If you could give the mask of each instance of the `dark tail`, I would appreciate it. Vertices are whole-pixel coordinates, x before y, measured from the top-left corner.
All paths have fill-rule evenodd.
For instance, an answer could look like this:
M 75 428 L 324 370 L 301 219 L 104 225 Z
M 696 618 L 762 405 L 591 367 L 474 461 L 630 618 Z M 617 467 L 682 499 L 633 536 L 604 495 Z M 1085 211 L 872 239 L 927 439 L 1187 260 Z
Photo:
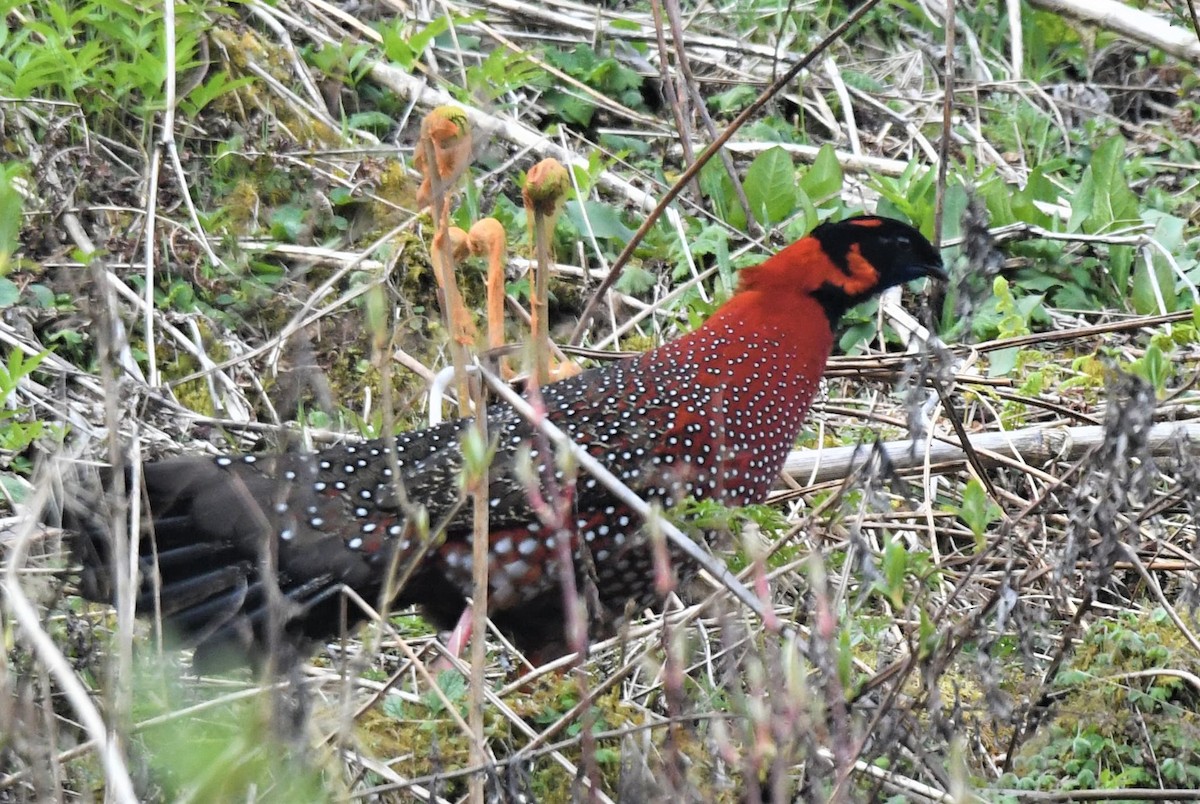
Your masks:
M 184 458 L 143 465 L 138 489 L 132 471 L 124 471 L 126 497 L 114 490 L 112 472 L 71 483 L 62 516 L 74 555 L 83 566 L 79 590 L 87 599 L 115 604 L 113 509 L 124 508 L 126 524 L 133 491 L 139 493 L 142 526 L 128 530 L 138 541 L 136 610 L 139 615 L 160 617 L 173 645 L 195 648 L 194 665 L 198 672 L 215 672 L 246 663 L 286 668 L 310 654 L 312 641 L 335 634 L 342 619 L 338 584 L 331 574 L 320 571 L 293 578 L 278 572 L 277 522 L 270 509 L 271 500 L 280 494 L 280 484 L 260 473 L 231 471 L 206 458 Z

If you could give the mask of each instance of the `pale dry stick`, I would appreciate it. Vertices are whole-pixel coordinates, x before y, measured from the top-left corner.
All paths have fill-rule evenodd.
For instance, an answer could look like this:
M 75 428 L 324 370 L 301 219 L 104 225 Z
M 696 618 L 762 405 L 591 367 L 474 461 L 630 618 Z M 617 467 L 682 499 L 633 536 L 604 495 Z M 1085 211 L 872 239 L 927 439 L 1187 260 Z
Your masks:
M 851 153 L 856 156 L 862 156 L 862 148 L 853 106 L 850 96 L 835 59 L 832 55 L 826 55 L 823 61 L 823 69 L 833 85 L 835 93 L 841 103 L 846 133 L 850 144 Z
M 719 133 L 713 120 L 707 109 L 707 100 L 701 92 L 700 87 L 691 67 L 691 61 L 685 46 L 685 37 L 679 0 L 663 0 L 674 40 L 677 66 L 682 74 L 684 87 L 690 94 L 695 112 L 699 117 L 710 140 L 716 138 Z M 737 173 L 736 167 L 729 152 L 722 149 L 719 154 L 736 196 L 752 233 L 761 234 L 757 227 L 743 183 Z M 689 249 L 685 250 L 694 276 L 695 270 Z M 705 290 L 701 287 L 702 295 Z
M 578 206 L 581 218 L 593 255 L 602 267 L 600 275 L 606 275 L 610 268 L 607 258 L 597 240 L 586 200 L 581 192 L 581 188 L 575 170 L 568 170 L 567 174 L 576 198 L 579 202 Z M 526 261 L 528 271 L 534 271 L 537 267 L 537 259 Z M 564 152 L 568 151 L 565 141 L 565 132 L 560 132 L 560 146 Z M 556 272 L 560 272 L 563 267 L 556 259 L 549 267 Z M 585 281 L 587 276 L 596 274 L 584 274 Z
M 519 759 L 524 760 L 547 755 L 558 764 L 573 778 L 578 778 L 578 772 L 573 764 L 566 760 L 562 752 L 578 744 L 578 737 L 572 737 L 519 756 L 515 754 L 490 762 L 485 766 L 464 767 L 416 778 L 398 786 L 376 786 L 355 794 L 354 798 L 376 797 L 371 800 L 377 800 L 380 794 L 406 789 L 415 783 L 431 782 L 458 778 L 481 772 L 493 772 L 500 767 L 511 765 Z M 659 724 L 639 724 L 638 726 L 604 732 L 595 735 L 599 739 L 619 737 L 625 733 L 654 727 Z M 600 790 L 595 788 L 595 795 L 602 804 L 614 804 L 613 800 Z M 522 721 L 513 725 L 524 726 L 523 732 L 529 727 Z M 583 783 L 590 783 L 583 777 Z M 530 732 L 530 737 L 537 733 Z
M 1194 314 L 1190 311 L 1180 312 L 1154 316 L 1139 316 L 1110 323 L 1079 327 L 1070 329 L 997 339 L 976 344 L 972 348 L 977 351 L 986 353 L 994 350 L 1072 340 L 1126 331 L 1148 329 L 1158 325 L 1190 320 Z
M 208 255 L 211 253 L 214 265 L 223 265 L 213 250 L 196 217 L 192 220 L 195 230 L 189 228 L 182 223 L 169 217 L 160 217 L 158 223 L 160 227 L 167 226 L 172 227 L 175 233 L 187 238 Z M 137 207 L 115 204 L 89 204 L 88 210 L 112 212 L 122 215 L 135 215 L 139 217 L 144 213 L 144 207 Z M 110 260 L 107 264 L 114 268 L 122 267 L 141 268 L 141 263 L 135 263 Z M 67 261 L 46 260 L 41 263 L 47 266 L 59 266 Z M 67 216 L 76 217 L 71 213 L 63 213 L 64 227 L 70 229 L 66 224 Z M 184 199 L 190 199 L 190 195 L 185 195 Z M 194 212 L 194 204 L 189 213 Z
M 203 380 L 203 384 L 214 412 L 219 413 L 224 412 L 225 407 L 222 403 L 213 375 L 209 374 Z M 203 352 L 203 336 L 195 317 L 189 316 L 185 319 L 190 342 L 197 352 Z
M 145 377 L 133 354 L 125 328 L 124 322 L 114 316 L 112 322 L 114 333 L 113 340 L 117 348 L 117 360 L 122 369 L 131 377 L 141 383 L 145 383 Z M 62 218 L 64 227 L 79 250 L 90 257 L 96 254 L 97 250 L 93 242 L 74 213 L 65 213 Z M 78 263 L 73 260 L 68 263 L 71 267 L 78 267 Z
M 702 271 L 693 278 L 679 285 L 654 303 L 647 306 L 623 322 L 619 327 L 596 343 L 592 348 L 597 350 L 601 350 L 612 344 L 616 344 L 620 338 L 633 329 L 644 319 L 656 313 L 664 312 L 663 308 L 668 304 L 684 294 L 691 288 L 718 272 L 719 266 L 715 265 Z
M 245 421 L 249 419 L 249 405 L 241 395 L 241 389 L 226 372 L 217 370 L 214 362 L 201 347 L 185 334 L 164 318 L 158 325 L 159 329 L 171 338 L 178 347 L 196 359 L 206 373 L 206 380 L 215 374 L 230 396 L 223 395 L 219 400 L 214 396 L 213 403 L 217 410 L 225 410 L 236 421 Z M 105 274 L 109 284 L 120 296 L 132 305 L 141 309 L 144 315 L 147 311 L 143 307 L 145 300 L 139 296 L 112 271 L 106 269 Z M 228 410 L 228 404 L 231 400 L 234 404 L 234 410 Z M 148 313 L 157 316 L 159 312 L 152 308 Z M 190 323 L 194 324 L 194 319 L 189 319 Z
M 171 140 L 173 130 L 176 80 L 176 42 L 174 0 L 167 0 L 164 4 L 164 18 L 165 104 L 160 132 L 151 154 L 151 160 L 147 176 L 145 222 L 143 234 L 145 297 L 145 305 L 143 309 L 144 345 L 146 356 L 148 385 L 154 387 L 159 385 L 155 340 L 154 310 L 156 226 L 158 186 L 163 154 L 167 143 Z
M 1156 578 L 1150 573 L 1145 564 L 1132 547 L 1122 542 L 1119 547 L 1125 554 L 1130 565 L 1134 567 L 1152 593 L 1159 604 L 1167 614 L 1181 634 L 1197 653 L 1200 653 L 1200 641 L 1184 621 L 1170 601 L 1168 600 Z
M 349 763 L 356 763 L 366 770 L 395 786 L 395 789 L 408 791 L 420 801 L 435 804 L 454 804 L 450 800 L 434 795 L 432 790 L 416 783 L 405 779 L 395 772 L 390 765 L 373 759 L 356 750 L 350 749 L 342 749 L 340 753 L 344 762 Z M 485 768 L 487 767 L 476 763 L 476 767 Z M 469 778 L 477 778 L 474 774 Z
M 835 149 L 834 153 L 841 167 L 847 172 L 858 173 L 877 174 L 895 177 L 903 175 L 910 167 L 910 162 L 882 157 L 866 155 L 858 156 Z M 801 144 L 748 141 L 734 141 L 725 144 L 725 148 L 733 153 L 752 156 L 777 147 L 806 162 L 813 162 L 820 152 L 822 147 Z M 919 170 L 928 170 L 923 165 Z
M 978 159 L 979 164 L 990 165 L 1001 175 L 1008 184 L 1019 186 L 1023 180 L 1022 175 L 1008 164 L 1004 158 L 986 138 L 978 126 L 970 120 L 962 119 L 959 124 L 961 128 L 970 134 L 970 138 L 958 134 L 954 134 L 956 143 L 973 146 L 979 156 L 986 155 L 988 160 Z
M 658 52 L 660 73 L 659 78 L 665 100 L 674 118 L 678 140 L 683 150 L 683 165 L 690 166 L 694 161 L 695 156 L 692 150 L 692 131 L 687 119 L 688 106 L 679 96 L 678 87 L 671 73 L 663 17 L 662 0 L 649 0 L 654 20 L 655 40 Z M 701 197 L 698 181 L 694 179 L 689 182 L 689 188 L 698 202 Z
M 483 138 L 498 137 L 531 151 L 542 157 L 554 157 L 567 166 L 586 166 L 586 159 L 572 152 L 565 151 L 550 139 L 518 120 L 501 118 L 472 107 L 462 107 L 472 129 L 481 133 Z M 373 62 L 369 73 L 374 81 L 404 97 L 412 99 L 420 106 L 432 108 L 444 105 L 457 105 L 457 101 L 447 92 L 430 86 L 419 78 L 383 62 Z M 596 179 L 599 186 L 624 198 L 632 204 L 642 209 L 653 209 L 654 202 L 653 196 L 606 170 Z
M 1025 467 L 1004 454 L 1010 450 L 1019 455 L 1022 462 L 1054 460 L 1076 460 L 1103 442 L 1103 427 L 1098 424 L 1074 427 L 1032 427 L 1001 433 L 983 433 L 971 435 L 970 441 L 972 448 L 983 457 L 993 460 L 1015 461 L 1011 466 L 1030 472 L 1034 467 Z M 813 477 L 819 483 L 837 480 L 846 476 L 869 454 L 869 448 L 857 447 L 825 447 L 817 454 L 802 450 L 790 451 L 782 472 L 801 478 Z M 1154 425 L 1148 435 L 1149 447 L 1154 455 L 1168 455 L 1181 438 L 1200 444 L 1200 422 L 1185 423 L 1163 423 Z M 922 442 L 902 440 L 880 444 L 888 459 L 900 472 L 920 466 L 912 455 L 921 453 Z M 936 464 L 966 461 L 966 453 L 955 443 L 937 441 L 929 446 L 929 460 Z
M 974 68 L 973 73 L 970 78 L 977 82 L 992 82 L 994 78 L 989 63 L 984 57 L 982 49 L 977 36 L 972 28 L 964 23 L 962 27 L 961 35 L 965 42 L 964 46 L 971 56 L 967 63 Z M 959 24 L 953 2 L 949 2 L 950 8 L 947 8 L 947 0 L 923 0 L 922 4 L 931 22 L 939 23 L 944 27 L 949 27 L 948 22 L 957 28 Z
M 590 38 L 600 35 L 606 38 L 653 42 L 657 36 L 652 20 L 644 14 L 633 14 L 623 10 L 617 13 L 596 7 L 555 1 L 528 3 L 517 0 L 487 0 L 487 8 L 500 9 L 545 23 L 553 30 L 566 30 Z M 694 47 L 746 54 L 773 61 L 778 60 L 775 48 L 750 42 L 743 38 L 739 39 L 689 32 L 686 42 Z M 570 9 L 574 14 L 555 11 L 554 6 Z M 637 30 L 630 30 L 631 23 L 639 26 Z M 668 34 L 668 40 L 674 43 L 673 35 Z
M 1030 0 L 1033 6 L 1080 21 L 1087 22 L 1147 46 L 1155 48 L 1194 65 L 1200 65 L 1200 41 L 1194 32 L 1175 26 L 1158 16 L 1115 0 Z
M 330 128 L 332 132 L 342 132 L 342 125 L 330 117 L 323 109 L 315 107 L 306 100 L 300 97 L 278 80 L 265 68 L 253 61 L 248 60 L 244 68 L 253 74 L 265 84 L 282 100 L 302 116 L 306 116 L 319 123 Z M 378 138 L 368 132 L 357 129 L 350 129 L 355 135 L 365 141 L 375 144 L 379 142 Z M 304 137 L 293 132 L 292 137 L 298 141 L 303 141 Z
M 21 587 L 19 572 L 25 561 L 26 553 L 38 526 L 37 516 L 27 516 L 12 540 L 4 572 L 2 600 L 41 663 L 51 674 L 91 740 L 98 748 L 111 796 L 124 804 L 137 804 L 138 799 L 116 735 L 109 732 L 108 727 L 70 663 L 41 625 L 37 611 Z M 30 511 L 43 511 L 49 503 L 52 483 L 40 483 L 28 503 Z
M 853 764 L 853 771 L 879 781 L 885 786 L 892 785 L 897 793 L 906 796 L 919 796 L 927 800 L 944 804 L 986 804 L 987 800 L 975 794 L 961 795 L 946 791 L 939 790 L 926 784 L 857 758 Z M 815 754 L 832 764 L 836 759 L 828 748 L 818 747 Z M 836 800 L 831 796 L 830 801 Z
M 438 685 L 426 665 L 399 634 L 388 620 L 384 618 L 354 590 L 344 586 L 341 591 L 390 637 L 424 682 L 430 687 L 459 729 L 464 735 L 471 739 L 469 728 L 458 713 L 457 709 Z M 535 737 L 536 733 L 530 726 L 494 693 L 485 689 L 485 695 L 489 703 L 508 718 L 516 728 L 530 737 Z M 567 758 L 558 752 L 551 756 L 567 773 L 574 775 L 577 769 Z M 495 756 L 489 756 L 487 761 L 490 766 L 496 764 Z M 331 733 L 322 740 L 322 744 L 326 744 L 335 735 Z M 613 803 L 601 794 L 602 801 Z M 462 662 L 454 657 L 456 666 Z
M 820 89 L 815 83 L 807 87 L 807 94 L 797 94 L 792 96 L 792 100 L 802 108 L 815 124 L 819 124 L 825 128 L 830 142 L 835 142 L 841 139 L 842 132 L 835 113 Z
M 139 539 L 131 533 L 130 523 L 140 521 L 141 494 L 129 499 L 125 473 L 114 472 L 109 490 L 109 508 L 105 523 L 111 539 L 110 571 L 116 579 L 117 639 L 115 669 L 111 661 L 106 667 L 109 686 L 107 690 L 109 710 L 115 722 L 113 728 L 123 735 L 132 709 L 133 692 L 132 688 L 133 644 L 136 605 Z M 93 256 L 88 265 L 92 284 L 98 297 L 96 340 L 101 382 L 104 423 L 106 430 L 107 459 L 112 467 L 120 466 L 123 459 L 120 437 L 121 414 L 119 388 L 113 368 L 116 304 L 111 288 L 105 280 L 106 269 L 100 259 Z M 140 487 L 140 442 L 135 431 L 131 439 L 131 482 L 134 488 Z M 138 424 L 135 419 L 132 426 L 136 430 Z
M 949 153 L 953 132 L 953 111 L 955 71 L 954 49 L 957 25 L 956 14 L 956 0 L 945 0 L 946 6 L 943 16 L 944 21 L 944 66 L 943 73 L 942 136 L 939 145 L 939 157 L 937 167 L 937 183 L 936 188 L 933 245 L 939 247 L 944 229 L 945 196 L 947 182 Z
M 504 701 L 503 697 L 511 693 L 516 688 L 512 685 L 499 693 L 485 689 L 485 695 L 488 703 L 498 712 L 510 721 L 511 725 L 524 736 L 536 740 L 541 740 L 541 733 L 537 731 L 519 714 Z M 578 768 L 556 748 L 548 754 L 564 771 L 573 776 L 578 775 Z M 443 651 L 443 655 L 461 672 L 467 669 L 459 658 L 445 651 L 443 644 L 435 642 L 436 647 Z M 499 632 L 493 629 L 493 633 L 500 636 L 501 641 L 516 655 L 521 655 Z M 603 802 L 612 802 L 596 787 L 596 793 Z M 500 764 L 493 757 L 490 767 Z M 622 675 L 618 670 L 614 675 Z M 490 766 L 486 765 L 481 769 L 486 769 Z
M 290 259 L 303 260 L 309 263 L 341 267 L 350 263 L 364 271 L 371 272 L 382 271 L 387 264 L 383 261 L 364 258 L 362 253 L 335 249 L 326 247 L 279 243 L 273 241 L 247 238 L 237 240 L 238 249 L 254 253 L 277 255 Z
M 1011 79 L 1015 81 L 1021 81 L 1023 73 L 1024 47 L 1021 4 L 1020 0 L 1005 0 L 1010 42 Z
M 165 77 L 165 92 L 163 118 L 155 153 L 152 157 L 152 161 L 159 157 L 158 150 L 165 151 L 174 170 L 177 189 L 187 211 L 192 225 L 198 234 L 194 236 L 211 264 L 225 268 L 225 264 L 212 248 L 199 219 L 199 215 L 193 201 L 188 181 L 179 156 L 174 134 L 174 124 L 177 100 L 176 43 L 175 10 L 174 0 L 168 0 L 164 4 L 164 60 L 168 65 Z M 157 184 L 159 167 L 151 172 L 151 180 Z M 152 301 L 152 288 L 147 288 L 147 298 Z M 150 359 L 152 373 L 157 371 Z M 148 243 L 147 248 L 152 249 L 153 245 Z M 158 385 L 156 379 L 150 385 Z
M 143 320 L 147 370 L 147 383 L 152 386 L 158 386 L 158 373 L 156 355 L 154 321 L 153 314 L 155 281 L 154 274 L 156 240 L 155 236 L 158 178 L 161 167 L 161 148 L 156 145 L 152 152 L 147 183 L 147 189 L 145 213 L 145 224 L 143 232 L 143 257 L 145 264 L 144 287 L 145 301 L 143 309 Z M 170 68 L 168 74 L 174 71 Z
M 894 110 L 876 98 L 872 94 L 853 86 L 847 86 L 847 90 L 850 95 L 869 106 L 879 114 L 887 117 L 903 128 L 905 132 L 925 156 L 931 165 L 936 165 L 939 160 L 938 151 L 921 130 L 920 126 L 914 122 L 909 117 Z M 887 160 L 907 167 L 908 163 L 897 160 Z
M 420 377 L 427 383 L 431 383 L 435 380 L 435 375 L 433 371 L 418 360 L 410 355 L 399 347 L 394 347 L 392 358 L 402 366 Z
M 1200 305 L 1200 290 L 1188 275 L 1179 265 L 1177 260 L 1165 246 L 1153 237 L 1148 236 L 1145 245 L 1147 249 L 1155 249 L 1168 264 L 1179 281 L 1186 285 L 1190 291 L 1194 305 Z M 1154 276 L 1152 261 L 1147 257 L 1148 266 L 1151 271 L 1151 275 Z
M 309 97 L 310 103 L 316 108 L 322 108 L 325 102 L 315 82 L 297 51 L 293 42 L 285 27 L 258 2 L 252 2 L 247 4 L 249 11 L 274 33 L 278 41 L 286 52 L 291 63 L 293 74 L 296 75 Z
M 287 338 L 324 317 L 335 312 L 371 290 L 372 285 L 361 285 L 346 292 L 337 299 L 324 307 L 318 308 L 307 316 L 298 320 L 294 318 L 279 332 L 266 342 L 243 353 L 215 364 L 211 370 L 219 370 L 245 363 L 273 350 L 281 350 Z M 203 377 L 207 371 L 201 370 L 172 381 L 168 384 L 174 387 Z M 271 362 L 272 366 L 277 358 L 273 357 Z
M 457 707 L 448 698 L 426 666 L 407 643 L 395 630 L 391 623 L 379 613 L 373 605 L 369 603 L 350 587 L 342 586 L 341 591 L 344 595 L 392 638 L 397 646 L 431 690 L 461 733 L 469 739 L 474 739 L 468 724 L 462 719 Z M 328 742 L 331 735 L 322 742 Z
M 383 38 L 381 34 L 369 25 L 361 21 L 356 17 L 340 8 L 322 0 L 306 0 L 307 4 L 336 19 L 363 37 L 378 45 L 383 43 Z M 294 17 L 290 17 L 289 23 L 301 30 L 311 27 L 309 21 Z M 272 12 L 282 17 L 284 13 L 281 9 L 265 6 Z
M 307 151 L 308 162 L 302 156 L 303 152 L 275 153 L 242 148 L 236 154 L 248 157 L 265 157 L 283 165 L 293 165 L 300 170 L 325 179 L 355 194 L 355 200 L 368 200 L 394 212 L 412 214 L 411 210 L 392 200 L 371 191 L 364 180 L 354 180 L 353 171 L 358 168 L 344 169 L 340 164 L 324 158 L 332 151 Z M 397 159 L 397 148 L 341 149 L 344 154 L 359 153 L 389 161 Z M 290 246 L 301 250 L 305 246 Z M 289 246 L 280 242 L 280 246 Z

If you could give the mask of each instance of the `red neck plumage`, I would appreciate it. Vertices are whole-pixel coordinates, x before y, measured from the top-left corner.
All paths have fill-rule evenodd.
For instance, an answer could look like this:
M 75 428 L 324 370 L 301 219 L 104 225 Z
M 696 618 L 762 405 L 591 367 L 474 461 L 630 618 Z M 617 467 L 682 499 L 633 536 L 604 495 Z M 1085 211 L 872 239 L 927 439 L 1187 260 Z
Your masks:
M 677 420 L 677 426 L 698 425 L 717 446 L 719 468 L 708 477 L 719 477 L 723 487 L 711 491 L 727 503 L 740 505 L 764 500 L 797 436 L 823 374 L 833 338 L 829 321 L 821 305 L 805 292 L 772 293 L 757 288 L 741 290 L 699 329 L 643 356 L 643 366 L 649 373 L 669 373 L 669 366 L 691 365 L 697 387 L 693 398 L 706 398 L 705 407 Z

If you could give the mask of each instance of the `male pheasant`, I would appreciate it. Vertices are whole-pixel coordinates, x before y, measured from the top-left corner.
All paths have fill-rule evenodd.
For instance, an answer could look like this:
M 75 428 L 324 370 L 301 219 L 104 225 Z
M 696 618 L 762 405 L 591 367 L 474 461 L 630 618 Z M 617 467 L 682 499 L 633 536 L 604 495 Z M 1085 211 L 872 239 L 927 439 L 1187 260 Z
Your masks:
M 312 642 L 332 638 L 359 612 L 338 593 L 344 584 L 373 604 L 399 580 L 391 605 L 417 604 L 429 620 L 446 629 L 461 616 L 472 587 L 472 508 L 463 489 L 462 438 L 472 424 L 463 418 L 385 440 L 339 446 L 315 453 L 177 458 L 142 466 L 147 515 L 141 532 L 138 612 L 160 612 L 168 629 L 195 646 L 198 667 L 264 657 L 267 644 L 288 647 L 291 658 L 302 657 Z M 864 216 L 824 225 L 759 265 L 742 271 L 738 292 L 698 330 L 641 355 L 593 369 L 540 389 L 548 418 L 647 500 L 670 506 L 689 496 L 737 506 L 764 501 L 800 428 L 823 373 L 837 320 L 847 309 L 889 287 L 922 277 L 946 278 L 939 254 L 916 229 L 892 219 Z M 519 647 L 549 656 L 562 650 L 564 621 L 556 538 L 530 503 L 530 484 L 564 476 L 531 424 L 506 403 L 487 408 L 487 430 L 496 450 L 489 471 L 489 616 Z M 628 600 L 644 606 L 656 601 L 651 552 L 638 518 L 586 473 L 576 480 L 569 531 L 578 582 L 594 589 L 602 612 L 591 612 L 594 621 L 620 617 Z M 74 516 L 75 550 L 84 563 L 82 591 L 88 598 L 112 601 L 108 537 L 95 518 Z M 433 534 L 422 537 L 417 518 L 426 519 Z M 278 586 L 263 583 L 264 569 L 274 572 Z M 277 587 L 284 604 L 271 605 Z

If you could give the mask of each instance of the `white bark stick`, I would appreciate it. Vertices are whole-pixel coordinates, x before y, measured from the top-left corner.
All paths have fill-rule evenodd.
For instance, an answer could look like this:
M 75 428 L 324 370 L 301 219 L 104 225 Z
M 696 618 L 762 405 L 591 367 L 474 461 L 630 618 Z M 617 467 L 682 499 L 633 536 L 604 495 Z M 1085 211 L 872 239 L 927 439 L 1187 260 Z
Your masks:
M 1200 41 L 1196 33 L 1185 28 L 1171 25 L 1167 20 L 1113 0 L 1030 0 L 1033 6 L 1081 21 L 1087 22 L 1129 38 L 1145 45 L 1156 48 L 1185 61 L 1200 65 Z
M 1103 427 L 1094 425 L 1072 427 L 1033 427 L 1006 432 L 990 432 L 972 436 L 971 444 L 985 464 L 992 463 L 988 453 L 994 453 L 1032 464 L 1040 464 L 1049 460 L 1076 460 L 1103 441 Z M 801 483 L 818 483 L 843 479 L 870 457 L 871 444 L 857 446 L 794 451 L 789 454 L 783 471 Z M 1151 451 L 1156 455 L 1168 453 L 1180 441 L 1192 442 L 1192 449 L 1200 449 L 1200 422 L 1157 424 L 1151 430 L 1149 438 Z M 926 460 L 925 443 L 903 440 L 882 444 L 884 451 L 897 471 L 922 467 Z M 937 440 L 928 448 L 928 461 L 933 464 L 966 461 L 966 454 L 959 446 Z

